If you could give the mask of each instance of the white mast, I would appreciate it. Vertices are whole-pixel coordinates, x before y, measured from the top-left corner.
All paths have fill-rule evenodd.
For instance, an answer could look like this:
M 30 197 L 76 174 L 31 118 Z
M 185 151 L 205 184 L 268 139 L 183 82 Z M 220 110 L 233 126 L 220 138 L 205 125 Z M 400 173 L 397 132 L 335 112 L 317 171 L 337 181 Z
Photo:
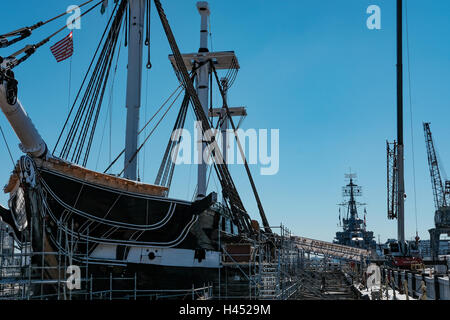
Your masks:
M 204 112 L 211 117 L 218 117 L 226 115 L 226 110 L 222 108 L 213 108 L 212 112 L 209 112 L 209 77 L 212 71 L 209 61 L 213 61 L 215 70 L 228 70 L 231 68 L 238 70 L 240 68 L 237 57 L 233 51 L 209 52 L 208 47 L 208 18 L 210 14 L 209 2 L 201 1 L 197 3 L 197 8 L 201 17 L 201 24 L 200 47 L 199 51 L 195 53 L 183 54 L 182 57 L 188 71 L 191 71 L 198 67 L 196 70 L 196 90 Z M 197 159 L 198 167 L 197 200 L 206 196 L 207 189 L 206 182 L 206 175 L 207 167 L 202 155 L 206 152 L 207 145 L 203 141 L 201 133 L 198 138 L 197 145 L 201 145 L 198 151 Z M 245 107 L 229 108 L 231 116 L 246 115 Z M 175 69 L 177 69 L 175 59 L 173 55 L 169 55 L 170 60 Z M 224 122 L 228 123 L 229 119 Z M 225 129 L 226 127 L 220 128 Z
M 206 63 L 197 70 L 197 93 L 205 113 L 208 114 L 208 107 L 209 99 L 208 95 L 209 91 L 209 81 L 210 67 L 208 63 Z M 200 46 L 199 54 L 208 52 L 208 18 L 210 14 L 209 5 L 207 1 L 199 1 L 197 4 L 197 8 L 201 16 Z M 207 192 L 206 177 L 207 166 L 203 159 L 204 152 L 207 147 L 205 143 L 198 141 L 202 144 L 201 150 L 201 154 L 199 154 L 198 175 L 197 198 L 198 199 L 205 197 Z M 203 57 L 199 57 L 198 62 L 201 64 L 207 60 Z M 203 136 L 201 134 L 199 138 L 203 140 Z
M 129 13 L 129 22 L 128 59 L 127 91 L 126 96 L 127 119 L 126 126 L 125 157 L 125 165 L 124 178 L 131 180 L 137 180 L 137 157 L 136 153 L 138 145 L 139 113 L 141 102 L 142 72 L 143 48 L 144 28 L 145 0 L 130 0 L 129 3 L 130 8 Z

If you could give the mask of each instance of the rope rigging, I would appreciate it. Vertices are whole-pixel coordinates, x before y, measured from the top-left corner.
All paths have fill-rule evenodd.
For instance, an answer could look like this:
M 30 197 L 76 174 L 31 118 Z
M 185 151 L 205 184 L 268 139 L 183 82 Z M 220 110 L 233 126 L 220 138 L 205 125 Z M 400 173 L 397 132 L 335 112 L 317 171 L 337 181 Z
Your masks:
M 237 129 L 235 125 L 228 106 L 226 97 L 224 89 L 220 80 L 218 76 L 217 71 L 212 61 L 210 64 L 214 74 L 220 92 L 222 97 L 223 105 L 226 111 L 229 120 L 233 130 L 235 137 L 241 156 L 244 161 L 244 166 L 248 176 L 257 204 L 263 224 L 264 228 L 265 228 L 266 232 L 271 233 L 271 229 L 267 219 L 255 184 L 249 168 L 248 163 L 246 159 L 244 151 L 238 137 L 237 133 Z
M 147 52 L 148 56 L 147 57 L 147 63 L 146 65 L 147 69 L 151 69 L 152 68 L 150 52 L 150 34 L 151 28 L 150 30 L 151 22 L 151 0 L 147 0 L 146 11 L 146 34 L 145 47 L 146 45 L 148 49 Z
M 68 10 L 52 18 L 45 21 L 40 21 L 29 27 L 24 27 L 14 31 L 1 35 L 0 36 L 0 48 L 5 48 L 10 46 L 14 44 L 31 36 L 32 32 L 33 31 L 59 18 L 71 12 L 73 10 Z M 89 0 L 76 7 L 81 8 L 95 0 Z M 6 39 L 11 37 L 17 37 L 10 40 Z
M 121 176 L 139 153 L 150 138 L 170 110 L 181 94 L 182 92 L 181 90 L 179 94 L 178 94 L 173 102 L 168 108 L 165 112 L 152 130 L 147 136 L 139 147 L 134 153 L 124 168 L 120 173 L 119 176 Z
M 234 83 L 236 78 L 239 71 L 237 62 L 236 57 L 233 57 L 227 72 L 224 78 L 226 79 L 227 83 L 227 90 L 231 88 Z
M 176 97 L 174 101 L 170 104 L 169 109 L 172 107 L 176 100 L 182 92 L 182 91 L 178 92 L 182 86 L 181 83 L 173 92 L 164 102 L 160 107 L 154 114 L 146 123 L 142 129 L 138 132 L 139 136 L 149 125 L 153 120 L 162 110 L 172 98 L 176 95 Z M 120 158 L 125 152 L 124 148 L 119 154 L 110 164 L 104 172 L 105 173 L 107 173 L 112 167 Z M 129 160 L 132 161 L 133 159 Z
M 82 18 L 84 16 L 104 2 L 100 1 L 94 5 L 86 11 L 79 16 L 75 18 L 69 23 L 66 24 L 48 37 L 37 43 L 32 45 L 27 45 L 23 48 L 16 52 L 6 58 L 2 58 L 5 63 L 4 69 L 13 69 L 32 56 L 36 51 L 38 49 L 47 43 L 55 36 L 67 28 L 71 24 Z M 19 58 L 16 58 L 23 53 L 24 55 Z
M 108 104 L 108 108 L 103 129 L 102 134 L 99 150 L 96 165 L 96 169 L 97 171 L 99 160 L 100 160 L 100 156 L 102 152 L 102 147 L 106 128 L 108 120 L 109 120 L 109 161 L 111 161 L 112 139 L 112 125 L 113 105 L 114 89 L 117 72 L 121 50 L 122 40 L 119 46 L 119 50 L 117 56 L 112 79 L 110 88 L 110 92 Z
M 59 155 L 62 158 L 78 164 L 81 162 L 83 166 L 86 166 L 89 156 L 97 123 L 101 108 L 112 64 L 114 57 L 121 28 L 125 9 L 129 1 L 123 0 L 120 5 L 117 3 L 110 18 L 114 17 L 95 66 L 92 72 L 90 80 L 85 89 L 83 97 L 75 115 L 63 146 Z M 63 134 L 69 121 L 72 117 L 73 109 L 85 84 L 84 80 L 82 85 L 72 108 L 69 114 L 60 136 Z M 104 33 L 105 36 L 109 26 L 109 22 Z M 92 62 L 89 68 L 88 73 L 94 63 Z M 55 147 L 55 151 L 60 141 L 58 138 L 58 142 Z M 94 59 L 99 49 L 98 47 Z
M 193 105 L 197 120 L 201 121 L 203 133 L 207 141 L 211 141 L 206 145 L 215 152 L 215 156 L 219 161 L 214 161 L 214 166 L 222 187 L 223 197 L 228 203 L 231 210 L 231 217 L 234 223 L 238 228 L 241 233 L 253 234 L 254 230 L 251 224 L 251 219 L 246 211 L 229 172 L 228 167 L 224 164 L 222 155 L 216 141 L 210 138 L 211 129 L 208 117 L 204 112 L 200 101 L 190 77 L 174 37 L 166 16 L 159 0 L 154 0 L 155 4 L 170 46 L 171 47 L 180 78 Z
M 117 6 L 117 4 L 111 15 L 109 20 L 108 21 L 95 52 L 92 58 L 89 66 L 86 72 L 81 85 L 78 91 L 74 101 L 62 129 L 59 136 L 52 153 L 54 155 L 55 152 L 70 119 L 70 117 L 74 109 L 77 102 L 82 91 L 91 69 L 95 61 L 97 54 L 106 35 L 114 16 L 114 12 Z
M 188 109 L 190 100 L 189 101 L 189 96 L 185 94 L 181 107 L 174 126 L 171 137 L 167 146 L 162 162 L 155 181 L 155 185 L 166 186 L 170 191 L 170 188 L 174 171 L 176 158 L 173 158 L 173 154 L 178 155 L 178 148 L 174 151 L 174 147 L 178 145 L 181 139 L 181 134 L 180 130 L 184 128 L 184 126 Z

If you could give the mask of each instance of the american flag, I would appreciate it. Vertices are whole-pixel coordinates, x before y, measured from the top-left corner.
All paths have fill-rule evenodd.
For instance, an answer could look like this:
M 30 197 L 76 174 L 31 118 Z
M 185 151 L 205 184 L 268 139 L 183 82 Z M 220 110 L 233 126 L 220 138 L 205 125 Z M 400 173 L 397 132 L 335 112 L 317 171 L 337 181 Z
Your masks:
M 60 62 L 72 56 L 73 52 L 73 34 L 71 31 L 71 33 L 61 40 L 56 43 L 50 48 L 52 53 L 56 59 L 57 62 Z

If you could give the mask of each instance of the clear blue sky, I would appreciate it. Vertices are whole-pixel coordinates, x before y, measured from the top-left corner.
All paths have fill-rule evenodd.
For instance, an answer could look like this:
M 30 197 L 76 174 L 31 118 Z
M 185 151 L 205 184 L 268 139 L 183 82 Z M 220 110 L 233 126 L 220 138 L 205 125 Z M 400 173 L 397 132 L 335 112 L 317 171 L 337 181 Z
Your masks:
M 263 0 L 229 1 L 210 0 L 213 50 L 235 50 L 242 68 L 230 93 L 230 104 L 247 106 L 249 115 L 243 123 L 243 128 L 280 128 L 280 172 L 274 176 L 260 176 L 258 165 L 251 168 L 271 225 L 283 222 L 296 234 L 331 241 L 337 229 L 338 209 L 345 174 L 350 168 L 358 173 L 358 183 L 364 187 L 362 201 L 368 203 L 368 228 L 385 240 L 396 236 L 396 223 L 386 219 L 386 139 L 392 140 L 396 137 L 395 5 L 394 1 L 369 0 L 321 1 L 288 0 L 277 2 Z M 446 0 L 421 1 L 408 0 L 414 142 L 416 166 L 417 204 L 419 235 L 428 239 L 428 229 L 433 227 L 434 208 L 422 128 L 422 121 L 430 121 L 441 159 L 450 168 L 449 111 L 450 95 L 450 21 L 448 17 L 450 2 Z M 69 60 L 57 65 L 51 55 L 48 44 L 15 70 L 19 83 L 20 99 L 47 143 L 52 149 L 67 114 L 69 87 Z M 144 78 L 142 118 L 148 118 L 178 84 L 168 60 L 169 48 L 156 13 L 153 8 L 152 35 L 152 60 L 154 67 Z M 52 17 L 78 1 L 72 0 L 3 2 L 0 34 Z M 97 11 L 82 19 L 82 29 L 74 31 L 75 53 L 72 62 L 71 98 L 76 93 L 107 19 Z M 199 47 L 199 19 L 194 0 L 170 0 L 163 3 L 181 50 L 194 53 Z M 409 93 L 405 82 L 405 119 L 406 169 L 406 236 L 411 239 L 415 234 L 415 223 Z M 146 164 L 140 166 L 141 174 L 146 181 L 153 183 L 177 110 L 173 109 L 145 150 Z M 113 98 L 113 157 L 123 148 L 125 73 L 125 52 L 123 48 Z M 175 175 L 172 196 L 187 198 L 193 195 L 196 173 L 195 168 L 179 168 Z M 106 113 L 105 106 L 97 131 L 96 148 L 91 157 L 89 168 L 103 170 L 108 162 L 108 133 L 99 149 Z M 247 208 L 253 217 L 258 217 L 257 208 L 243 167 L 233 167 L 231 171 Z M 366 28 L 366 8 L 372 4 L 380 5 L 382 14 L 382 30 L 371 31 Z M 0 141 L 0 181 L 6 183 L 12 166 L 3 141 Z M 1 115 L 0 124 L 5 132 L 16 161 L 21 154 L 17 146 L 18 141 L 5 118 Z M 62 19 L 36 31 L 27 43 L 36 43 L 65 23 Z M 21 47 L 17 45 L 0 51 L 3 57 Z M 6 206 L 7 198 L 2 193 L 0 200 Z M 217 189 L 211 181 L 211 190 Z M 65 31 L 55 41 L 65 36 Z

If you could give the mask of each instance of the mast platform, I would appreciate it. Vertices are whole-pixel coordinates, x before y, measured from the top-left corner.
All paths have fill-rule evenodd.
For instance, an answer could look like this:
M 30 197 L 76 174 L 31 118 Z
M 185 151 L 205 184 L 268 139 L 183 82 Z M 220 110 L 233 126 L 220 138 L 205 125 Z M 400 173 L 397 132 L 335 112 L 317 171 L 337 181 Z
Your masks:
M 239 70 L 240 66 L 236 55 L 234 51 L 223 51 L 219 52 L 205 52 L 182 54 L 183 60 L 188 70 L 188 71 L 192 71 L 196 62 L 197 64 L 201 58 L 204 61 L 212 60 L 216 69 L 216 70 L 220 70 L 235 69 Z M 168 56 L 171 62 L 174 69 L 178 71 L 173 54 Z

